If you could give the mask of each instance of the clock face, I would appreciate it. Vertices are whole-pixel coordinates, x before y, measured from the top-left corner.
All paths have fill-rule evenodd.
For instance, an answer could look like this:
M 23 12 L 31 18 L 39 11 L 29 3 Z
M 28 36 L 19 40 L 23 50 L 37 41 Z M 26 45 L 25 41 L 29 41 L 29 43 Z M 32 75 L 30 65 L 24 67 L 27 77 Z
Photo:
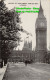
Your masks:
M 43 21 L 42 23 L 41 21 L 40 26 L 43 27 L 44 25 Z

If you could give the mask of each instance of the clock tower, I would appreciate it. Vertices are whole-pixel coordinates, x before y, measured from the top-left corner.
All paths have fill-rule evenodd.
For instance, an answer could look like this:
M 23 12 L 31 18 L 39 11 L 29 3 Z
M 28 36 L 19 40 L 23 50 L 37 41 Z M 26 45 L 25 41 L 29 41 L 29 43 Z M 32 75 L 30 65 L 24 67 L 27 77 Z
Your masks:
M 43 9 L 42 8 L 41 3 L 40 1 L 40 6 L 37 20 L 36 21 L 35 28 L 36 26 L 36 50 L 35 61 L 38 62 L 45 62 L 45 57 L 47 49 L 47 22 L 45 17 L 43 13 Z

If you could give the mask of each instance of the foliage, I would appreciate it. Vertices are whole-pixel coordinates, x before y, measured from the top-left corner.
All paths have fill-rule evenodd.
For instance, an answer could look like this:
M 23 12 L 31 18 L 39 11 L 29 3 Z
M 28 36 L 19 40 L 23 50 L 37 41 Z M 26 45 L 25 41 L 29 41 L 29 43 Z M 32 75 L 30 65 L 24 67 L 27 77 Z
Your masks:
M 5 0 L 1 0 L 0 3 L 0 31 L 1 35 L 0 33 L 1 45 L 1 47 L 2 57 L 4 53 L 5 55 L 12 47 L 12 49 L 17 46 L 16 40 L 17 41 L 19 42 L 20 40 L 20 34 L 17 32 L 20 31 L 20 20 L 19 16 L 21 16 L 17 13 L 16 13 L 14 9 L 10 10 L 7 9 L 5 4 L 4 1 Z

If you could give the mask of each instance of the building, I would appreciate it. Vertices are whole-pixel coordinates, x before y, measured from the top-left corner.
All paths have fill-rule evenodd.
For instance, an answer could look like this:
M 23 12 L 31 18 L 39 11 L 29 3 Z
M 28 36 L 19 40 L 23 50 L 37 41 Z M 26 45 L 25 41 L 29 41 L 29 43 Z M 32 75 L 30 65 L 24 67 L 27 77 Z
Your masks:
M 24 43 L 23 50 L 32 51 L 32 41 L 30 42 L 28 41 L 27 43 L 27 40 L 24 40 Z
M 9 61 L 12 62 L 24 62 L 26 60 L 35 62 L 34 61 L 34 53 L 36 52 L 24 50 L 23 51 L 21 50 L 17 51 L 19 50 L 15 50 L 11 51 L 11 54 L 9 56 Z
M 16 61 L 20 62 L 24 62 L 26 60 L 30 61 L 34 61 L 34 53 L 36 52 L 32 51 L 32 41 L 30 42 L 26 40 L 24 40 L 24 45 L 22 50 L 15 50 L 11 51 L 10 58 L 9 56 L 9 61 L 18 62 Z
M 46 63 L 50 64 L 50 51 L 47 51 L 46 59 Z
M 35 62 L 45 62 L 45 57 L 47 50 L 47 22 L 45 17 L 43 13 L 43 9 L 42 8 L 41 3 L 40 1 L 40 6 L 37 20 L 36 21 L 35 28 L 36 26 L 36 49 Z

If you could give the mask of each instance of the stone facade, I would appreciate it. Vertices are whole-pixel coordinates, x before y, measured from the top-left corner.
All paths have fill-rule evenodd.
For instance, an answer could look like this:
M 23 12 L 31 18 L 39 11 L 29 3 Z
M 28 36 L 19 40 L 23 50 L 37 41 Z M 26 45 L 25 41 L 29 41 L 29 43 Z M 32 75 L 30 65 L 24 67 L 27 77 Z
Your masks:
M 40 2 L 40 6 L 37 20 L 36 21 L 36 26 L 35 24 L 36 28 L 36 50 L 35 61 L 38 62 L 44 62 L 45 59 L 44 59 L 47 52 L 46 49 L 47 51 L 47 22 L 45 17 L 43 13 L 43 10 Z
M 32 61 L 34 62 L 35 58 L 34 56 L 35 52 L 26 50 L 20 51 L 15 50 L 11 51 L 11 53 L 9 57 L 9 61 L 12 62 L 18 62 L 16 61 L 20 62 L 24 62 L 25 60 Z
M 21 50 L 25 50 L 32 51 L 32 40 L 30 43 L 28 40 L 28 43 L 25 39 L 23 49 Z

